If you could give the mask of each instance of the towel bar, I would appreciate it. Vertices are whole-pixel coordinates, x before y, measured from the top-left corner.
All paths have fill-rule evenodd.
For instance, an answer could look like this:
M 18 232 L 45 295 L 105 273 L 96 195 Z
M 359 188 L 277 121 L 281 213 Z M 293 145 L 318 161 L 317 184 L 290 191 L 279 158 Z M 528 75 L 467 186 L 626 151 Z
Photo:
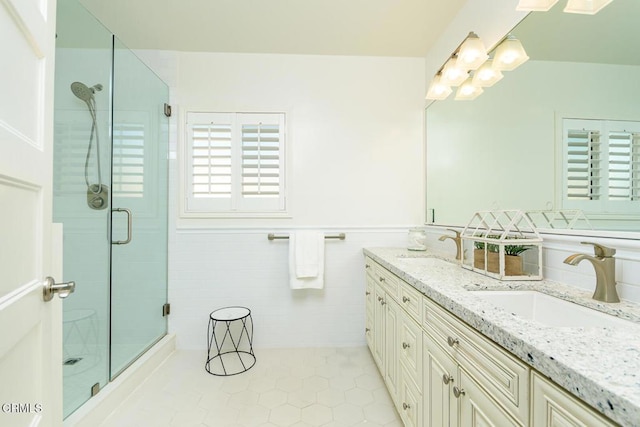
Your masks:
M 345 233 L 338 233 L 340 234 L 332 235 L 324 235 L 325 239 L 334 239 L 345 240 L 346 237 Z M 268 240 L 283 239 L 289 239 L 289 235 L 284 235 L 280 236 L 273 233 L 269 233 L 267 237 L 268 237 Z

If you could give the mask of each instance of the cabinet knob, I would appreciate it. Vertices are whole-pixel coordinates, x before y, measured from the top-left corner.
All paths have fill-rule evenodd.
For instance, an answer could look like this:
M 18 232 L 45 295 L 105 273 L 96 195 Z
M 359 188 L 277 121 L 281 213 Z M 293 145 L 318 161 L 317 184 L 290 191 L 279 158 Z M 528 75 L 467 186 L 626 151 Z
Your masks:
M 453 377 L 452 376 L 447 374 L 443 374 L 442 379 L 444 384 L 449 384 L 449 383 L 454 381 Z
M 367 296 L 371 294 L 371 292 L 370 291 L 366 291 L 365 295 L 366 293 L 366 297 Z
M 385 278 L 383 277 L 379 277 L 379 281 L 381 282 L 385 282 Z
M 365 328 L 365 333 L 369 333 L 370 332 L 370 328 Z
M 371 267 L 370 266 L 369 264 L 365 264 L 365 268 L 367 269 Z
M 379 302 L 382 301 L 382 297 L 380 296 L 379 295 L 377 299 Z
M 461 389 L 456 386 L 453 387 L 453 392 L 455 397 L 458 398 L 465 395 L 465 393 L 464 389 Z
M 404 402 L 403 401 L 403 405 L 402 406 L 404 410 L 406 410 L 411 409 L 411 405 Z
M 406 349 L 410 347 L 410 345 L 408 343 L 404 342 L 402 344 L 403 349 Z
M 381 303 L 380 301 L 381 305 L 385 305 L 386 303 L 386 301 L 382 300 L 381 299 Z
M 447 342 L 449 346 L 453 347 L 455 345 L 459 344 L 459 340 L 456 338 L 454 338 L 450 336 L 447 338 Z
M 410 299 L 408 297 L 404 296 L 402 298 L 403 303 L 406 303 L 410 301 Z

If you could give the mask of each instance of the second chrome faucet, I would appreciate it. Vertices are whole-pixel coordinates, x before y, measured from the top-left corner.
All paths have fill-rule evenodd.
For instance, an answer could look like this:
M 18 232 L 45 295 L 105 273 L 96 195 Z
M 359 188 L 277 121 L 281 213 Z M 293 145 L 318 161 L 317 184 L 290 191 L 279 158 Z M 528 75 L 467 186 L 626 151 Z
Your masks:
M 583 254 L 575 254 L 571 255 L 564 260 L 564 263 L 575 266 L 584 260 L 590 261 L 595 270 L 596 276 L 596 288 L 593 295 L 593 299 L 604 302 L 616 303 L 620 301 L 616 288 L 615 273 L 615 249 L 603 246 L 595 243 L 587 242 L 580 242 L 583 244 L 589 244 L 594 246 L 594 256 Z

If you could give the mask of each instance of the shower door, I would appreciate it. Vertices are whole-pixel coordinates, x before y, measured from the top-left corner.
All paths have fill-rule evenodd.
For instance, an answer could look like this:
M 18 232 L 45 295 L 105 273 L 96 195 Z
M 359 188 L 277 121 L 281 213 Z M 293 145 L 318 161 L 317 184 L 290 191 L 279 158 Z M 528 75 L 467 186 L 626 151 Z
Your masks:
M 112 225 L 111 309 L 111 379 L 117 375 L 166 333 L 166 319 L 163 315 L 163 306 L 167 300 L 167 221 L 168 119 L 164 114 L 164 106 L 168 101 L 168 87 L 128 49 L 116 37 L 114 41 L 113 84 Z
M 63 304 L 63 398 L 65 418 L 75 411 L 166 334 L 167 323 L 162 309 L 167 297 L 167 185 L 168 121 L 163 108 L 168 99 L 168 87 L 103 26 L 77 0 L 58 0 L 55 75 L 53 214 L 55 222 L 63 223 L 64 275 L 59 280 L 76 281 L 76 293 Z

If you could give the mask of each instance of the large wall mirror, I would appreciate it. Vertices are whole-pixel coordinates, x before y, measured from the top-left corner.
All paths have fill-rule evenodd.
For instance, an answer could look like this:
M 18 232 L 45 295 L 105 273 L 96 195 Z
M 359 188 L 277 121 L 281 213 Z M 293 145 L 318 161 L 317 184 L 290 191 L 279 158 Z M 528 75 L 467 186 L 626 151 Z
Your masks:
M 494 209 L 517 209 L 540 212 L 553 211 L 582 212 L 588 220 L 574 223 L 573 228 L 640 232 L 640 45 L 637 34 L 637 20 L 640 16 L 640 0 L 616 0 L 594 16 L 563 13 L 564 2 L 559 2 L 551 11 L 530 13 L 511 33 L 521 41 L 531 59 L 515 70 L 504 72 L 504 78 L 473 101 L 455 101 L 453 95 L 446 100 L 433 102 L 426 110 L 427 178 L 427 222 L 452 226 L 464 226 L 475 211 Z M 555 222 L 552 228 L 562 228 L 562 222 Z

